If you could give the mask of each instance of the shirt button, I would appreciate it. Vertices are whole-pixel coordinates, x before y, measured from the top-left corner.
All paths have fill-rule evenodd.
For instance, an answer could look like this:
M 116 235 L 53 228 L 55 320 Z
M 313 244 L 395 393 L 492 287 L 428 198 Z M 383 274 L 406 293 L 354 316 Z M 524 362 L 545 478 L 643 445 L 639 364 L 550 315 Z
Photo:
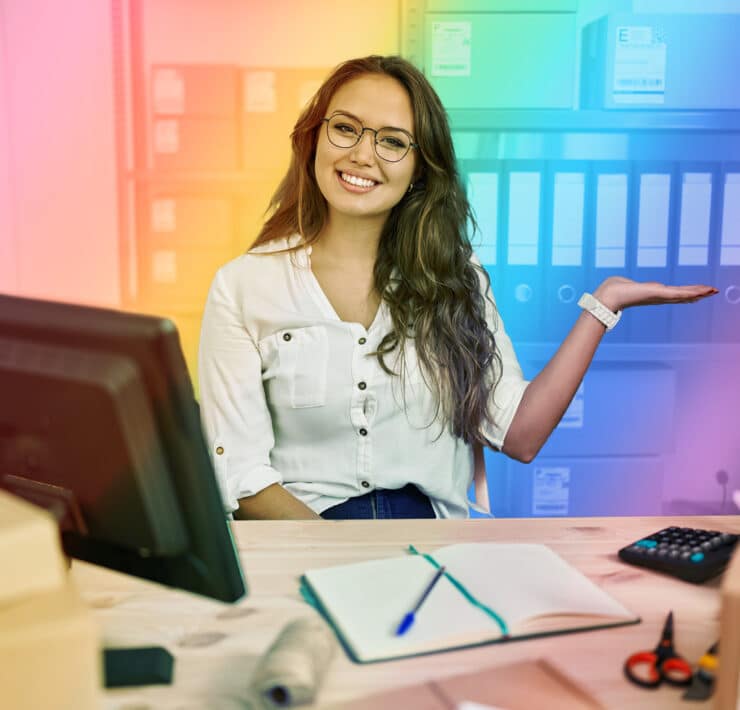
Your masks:
M 358 342 L 360 345 L 364 345 L 367 341 L 365 337 L 361 337 L 358 341 Z
M 367 433 L 367 429 L 363 428 L 360 428 L 359 430 L 359 434 L 362 436 L 366 436 L 368 432 Z
M 222 455 L 224 452 L 224 448 L 220 446 L 219 445 L 216 449 L 217 456 L 218 455 Z
M 370 483 L 367 481 L 362 481 L 361 483 L 362 487 L 367 488 L 371 487 L 370 486 Z
M 358 383 L 358 388 L 361 390 L 365 390 L 367 386 L 365 382 L 363 381 Z
M 287 342 L 291 340 L 292 338 L 292 337 L 290 333 L 287 333 L 283 334 L 283 340 Z

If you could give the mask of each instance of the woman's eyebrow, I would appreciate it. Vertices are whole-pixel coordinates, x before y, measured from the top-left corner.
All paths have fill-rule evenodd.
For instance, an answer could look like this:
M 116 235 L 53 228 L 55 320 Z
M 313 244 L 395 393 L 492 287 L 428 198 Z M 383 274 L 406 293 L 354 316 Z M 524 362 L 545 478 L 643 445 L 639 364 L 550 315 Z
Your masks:
M 339 114 L 345 115 L 352 118 L 356 120 L 363 125 L 365 125 L 362 119 L 347 110 L 339 109 L 334 110 L 331 115 L 332 116 Z M 388 128 L 405 132 L 410 134 L 411 132 L 406 129 L 394 126 L 386 126 L 381 127 L 383 128 Z

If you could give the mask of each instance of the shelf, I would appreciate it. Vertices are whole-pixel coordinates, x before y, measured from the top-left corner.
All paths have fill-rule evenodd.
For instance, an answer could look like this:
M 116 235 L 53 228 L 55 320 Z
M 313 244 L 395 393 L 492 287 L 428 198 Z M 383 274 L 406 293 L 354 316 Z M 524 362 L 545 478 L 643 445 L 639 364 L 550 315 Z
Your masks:
M 740 367 L 740 343 L 614 343 L 602 342 L 597 351 L 594 360 L 600 362 L 659 362 L 696 361 L 733 364 L 736 368 Z M 547 342 L 514 342 L 515 350 L 519 359 L 537 362 L 545 362 L 552 358 L 560 343 Z
M 705 111 L 591 110 L 552 110 L 516 109 L 506 110 L 452 109 L 447 112 L 453 130 L 496 131 L 609 132 L 639 131 L 721 133 L 740 133 L 740 111 Z

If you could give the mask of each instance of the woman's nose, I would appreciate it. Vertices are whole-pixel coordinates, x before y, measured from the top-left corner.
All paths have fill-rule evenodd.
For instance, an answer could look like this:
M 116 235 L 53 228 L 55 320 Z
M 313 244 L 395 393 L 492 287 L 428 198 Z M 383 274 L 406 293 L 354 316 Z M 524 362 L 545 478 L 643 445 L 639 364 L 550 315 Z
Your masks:
M 374 161 L 375 153 L 375 148 L 374 143 L 375 139 L 375 135 L 370 129 L 365 129 L 362 134 L 358 142 L 352 149 L 352 155 L 357 157 L 357 159 L 365 163 L 371 163 Z

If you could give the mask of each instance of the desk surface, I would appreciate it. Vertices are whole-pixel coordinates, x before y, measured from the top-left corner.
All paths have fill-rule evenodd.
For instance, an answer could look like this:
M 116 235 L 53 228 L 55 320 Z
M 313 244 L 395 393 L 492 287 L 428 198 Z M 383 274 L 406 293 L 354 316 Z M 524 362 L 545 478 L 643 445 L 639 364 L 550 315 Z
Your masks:
M 408 542 L 428 551 L 445 544 L 480 541 L 545 543 L 644 620 L 639 625 L 500 644 L 370 665 L 355 665 L 339 650 L 329 670 L 316 707 L 342 703 L 380 691 L 526 659 L 544 658 L 572 677 L 607 708 L 684 708 L 679 689 L 664 686 L 652 692 L 632 687 L 622 676 L 622 662 L 633 650 L 655 647 L 668 608 L 674 611 L 676 647 L 694 663 L 718 637 L 719 579 L 697 586 L 621 563 L 615 554 L 620 547 L 658 529 L 675 524 L 740 533 L 740 516 L 669 518 L 602 518 L 374 521 L 235 522 L 233 530 L 249 586 L 249 595 L 237 605 L 221 604 L 75 561 L 72 573 L 101 626 L 103 641 L 108 647 L 158 644 L 166 646 L 177 658 L 174 685 L 106 691 L 104 710 L 234 710 L 241 707 L 249 677 L 257 660 L 287 621 L 316 613 L 300 599 L 297 580 L 304 569 L 403 554 Z M 710 707 L 706 703 L 689 703 L 696 708 Z

